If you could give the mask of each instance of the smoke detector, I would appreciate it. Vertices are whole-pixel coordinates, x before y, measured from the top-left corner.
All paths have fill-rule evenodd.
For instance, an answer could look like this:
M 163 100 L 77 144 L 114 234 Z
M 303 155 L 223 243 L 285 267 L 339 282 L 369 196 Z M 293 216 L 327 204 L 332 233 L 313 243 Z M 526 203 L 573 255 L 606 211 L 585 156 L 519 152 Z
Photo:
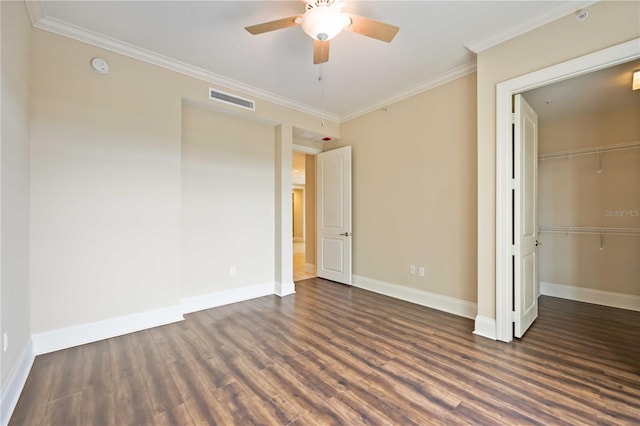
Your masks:
M 109 70 L 109 66 L 107 62 L 104 59 L 96 57 L 91 60 L 91 65 L 92 67 L 97 73 L 102 74 L 107 74 Z
M 583 21 L 587 19 L 588 15 L 588 11 L 584 10 L 580 10 L 576 12 L 576 20 L 579 21 Z

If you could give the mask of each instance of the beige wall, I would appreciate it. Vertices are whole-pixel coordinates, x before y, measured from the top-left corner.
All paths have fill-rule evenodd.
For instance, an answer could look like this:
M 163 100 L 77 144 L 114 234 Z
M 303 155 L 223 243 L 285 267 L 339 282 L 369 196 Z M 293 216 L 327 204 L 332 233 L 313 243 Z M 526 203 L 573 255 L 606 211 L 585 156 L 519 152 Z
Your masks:
M 472 74 L 388 107 L 386 111 L 376 111 L 343 124 L 341 141 L 328 143 L 327 149 L 349 144 L 353 150 L 353 270 L 355 275 L 422 290 L 472 302 L 476 299 L 476 77 Z M 425 267 L 425 277 L 409 274 L 410 264 Z
M 184 104 L 182 112 L 182 133 L 181 278 L 181 297 L 190 297 L 260 283 L 274 282 L 274 227 L 264 225 L 274 223 L 275 186 L 274 169 L 274 128 L 263 124 L 240 119 L 209 110 Z M 231 275 L 231 266 L 235 267 L 235 275 Z
M 305 154 L 305 192 L 306 190 L 305 204 L 305 263 L 311 265 L 316 265 L 316 207 L 315 201 L 316 191 L 316 178 L 315 155 Z
M 601 172 L 597 171 L 595 155 L 581 156 L 543 160 L 539 164 L 539 223 L 543 225 L 597 227 L 617 227 L 640 228 L 640 150 L 628 150 L 601 154 Z M 627 294 L 640 295 L 640 238 L 633 236 L 604 236 L 604 250 L 600 250 L 598 235 L 573 235 L 541 233 L 539 237 L 542 244 L 539 248 L 539 281 Z M 640 140 L 640 104 L 611 110 L 556 120 L 540 121 L 539 142 L 540 154 L 635 141 Z M 619 216 L 611 212 L 622 212 Z
M 290 252 L 291 226 L 290 206 L 292 130 L 294 126 L 339 137 L 337 124 L 327 122 L 323 128 L 317 118 L 260 100 L 256 100 L 256 113 L 208 101 L 209 83 L 181 75 L 140 61 L 40 30 L 32 30 L 32 62 L 47 65 L 34 67 L 31 74 L 31 227 L 31 326 L 35 333 L 178 305 L 185 295 L 181 286 L 181 204 L 182 104 L 201 105 L 210 110 L 227 113 L 243 120 L 266 123 L 275 128 L 275 160 L 269 171 L 263 170 L 269 194 L 255 194 L 264 209 L 267 195 L 275 199 L 274 207 L 263 223 L 268 232 L 286 233 Z M 264 262 L 276 263 L 276 281 L 291 282 L 292 254 L 280 256 L 269 251 L 242 260 L 242 265 L 257 265 L 259 284 L 274 280 Z M 244 152 L 226 171 L 229 182 L 244 175 L 242 162 L 254 154 Z M 110 73 L 100 76 L 91 70 L 89 62 L 96 55 L 105 58 L 110 63 Z M 187 287 L 190 296 L 210 288 L 202 280 Z M 240 229 L 238 239 L 245 242 L 252 232 Z M 286 246 L 279 235 L 272 247 Z M 238 272 L 238 285 L 242 285 L 242 267 Z M 261 153 L 261 162 L 273 154 Z M 282 192 L 286 192 L 286 203 L 280 202 Z
M 560 119 L 551 119 L 539 122 L 539 154 L 584 148 L 632 142 L 640 140 L 640 104 L 638 104 L 597 112 Z
M 293 236 L 294 240 L 299 241 L 303 241 L 304 237 L 304 202 L 303 189 L 299 188 L 294 188 L 292 192 L 292 200 L 293 220 L 292 224 L 293 228 Z
M 100 52 L 95 48 L 35 30 L 33 50 L 34 63 L 49 65 L 33 67 L 31 82 L 31 158 L 32 162 L 31 315 L 33 331 L 38 332 L 179 304 L 180 298 L 180 101 L 172 87 L 172 74 L 116 55 L 109 55 L 111 73 L 102 75 L 92 72 L 88 60 Z
M 28 78 L 30 65 L 29 57 L 30 25 L 24 2 L 0 2 L 1 12 L 1 62 L 2 66 L 1 85 L 2 101 L 1 108 L 1 192 L 1 286 L 0 290 L 1 312 L 0 326 L 2 333 L 7 333 L 10 343 L 5 353 L 0 347 L 0 394 L 4 396 L 7 384 L 18 364 L 30 337 L 29 314 L 29 130 L 29 96 Z M 5 414 L 4 407 L 1 414 Z
M 572 14 L 480 53 L 477 58 L 477 110 L 478 138 L 477 142 L 478 164 L 477 186 L 478 204 L 477 220 L 478 228 L 477 264 L 478 268 L 478 315 L 489 318 L 495 318 L 496 277 L 495 270 L 495 226 L 496 178 L 495 171 L 496 115 L 496 84 L 516 77 L 639 37 L 639 30 L 640 2 L 606 2 L 598 3 L 588 8 L 590 14 L 587 20 L 578 23 Z

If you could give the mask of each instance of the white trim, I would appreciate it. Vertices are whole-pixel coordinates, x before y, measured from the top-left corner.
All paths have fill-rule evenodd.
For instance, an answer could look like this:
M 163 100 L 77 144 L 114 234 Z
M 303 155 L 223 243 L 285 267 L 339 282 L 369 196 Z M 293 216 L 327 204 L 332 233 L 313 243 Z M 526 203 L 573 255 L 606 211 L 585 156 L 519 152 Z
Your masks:
M 94 342 L 175 322 L 184 320 L 179 304 L 175 306 L 128 315 L 118 317 L 100 321 L 33 334 L 32 337 L 35 356 L 59 350 Z
M 284 297 L 296 293 L 295 288 L 295 283 L 292 281 L 288 282 L 278 283 L 275 283 L 274 290 L 274 294 L 280 297 Z
M 482 316 L 478 315 L 475 319 L 475 329 L 472 333 L 480 336 L 491 339 L 496 340 L 496 323 L 495 319 Z
M 41 0 L 25 0 L 25 3 L 31 23 L 34 25 L 45 16 L 42 8 Z
M 353 286 L 370 291 L 413 303 L 467 318 L 473 319 L 477 313 L 477 304 L 459 299 L 433 293 L 408 287 L 390 283 L 361 276 L 353 275 Z
M 294 151 L 306 154 L 314 155 L 318 154 L 322 152 L 322 149 L 316 148 L 294 143 L 292 146 L 293 151 Z
M 510 314 L 512 309 L 512 301 L 511 264 L 509 260 L 511 235 L 511 199 L 510 195 L 511 147 L 511 99 L 513 95 L 538 87 L 626 62 L 640 57 L 640 37 L 632 40 L 530 73 L 497 84 L 496 91 L 496 339 L 510 343 L 513 337 Z
M 322 116 L 337 123 L 341 123 L 403 100 L 467 75 L 476 71 L 476 62 L 467 63 L 434 78 L 430 79 L 390 97 L 382 99 L 375 103 L 350 114 L 341 117 L 313 107 L 211 72 L 104 35 L 45 15 L 41 6 L 41 1 L 29 0 L 26 3 L 30 18 L 34 27 L 83 42 L 158 66 L 201 80 L 259 98 L 266 101 L 315 116 Z M 550 22 L 577 10 L 592 5 L 598 1 L 581 1 L 561 4 L 487 39 L 467 44 L 466 47 L 473 52 L 477 53 Z
M 361 116 L 371 112 L 412 97 L 429 90 L 448 83 L 472 73 L 476 71 L 476 61 L 462 65 L 447 72 L 425 81 L 415 86 L 390 97 L 382 99 L 375 103 L 352 113 L 341 117 L 339 123 L 342 123 Z
M 316 266 L 315 264 L 305 263 L 304 266 L 304 270 L 306 273 L 315 275 L 317 274 L 316 270 Z
M 623 309 L 636 311 L 640 311 L 640 296 L 636 295 L 625 294 L 580 287 L 575 286 L 545 282 L 540 282 L 540 294 L 542 295 L 601 305 Z
M 32 1 L 33 5 L 28 5 L 32 22 L 34 27 L 105 49 L 198 79 L 276 104 L 315 116 L 323 116 L 328 120 L 338 123 L 344 122 L 396 102 L 406 99 L 474 72 L 476 68 L 475 61 L 458 67 L 401 92 L 391 97 L 382 99 L 374 104 L 342 117 L 243 83 L 159 54 L 78 26 L 44 15 L 39 1 Z
M 6 386 L 2 391 L 0 398 L 0 425 L 5 426 L 8 424 L 26 382 L 35 358 L 32 341 L 30 338 L 22 351 L 14 369 L 11 373 Z
M 274 282 L 267 282 L 269 283 L 258 284 L 232 289 L 219 291 L 197 296 L 190 297 L 182 299 L 181 307 L 184 314 L 190 313 L 203 310 L 248 300 L 274 294 Z
M 44 15 L 34 21 L 33 19 L 38 17 L 38 13 L 34 11 L 34 16 L 30 16 L 34 27 L 117 53 L 188 76 L 219 86 L 223 87 L 285 107 L 318 117 L 324 116 L 328 120 L 339 123 L 340 117 L 322 110 L 243 83 L 177 60 L 159 54 L 78 26 Z
M 477 54 L 485 50 L 537 28 L 572 13 L 597 3 L 599 1 L 571 1 L 556 5 L 555 7 L 547 7 L 544 11 L 498 33 L 481 40 L 466 44 L 465 47 L 471 51 Z

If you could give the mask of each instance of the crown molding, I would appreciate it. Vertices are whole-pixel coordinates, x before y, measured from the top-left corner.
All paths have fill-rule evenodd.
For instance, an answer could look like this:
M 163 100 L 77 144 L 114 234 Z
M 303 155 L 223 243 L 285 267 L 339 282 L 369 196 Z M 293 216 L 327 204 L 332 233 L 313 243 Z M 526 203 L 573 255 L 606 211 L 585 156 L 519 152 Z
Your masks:
M 136 59 L 227 89 L 317 117 L 323 117 L 339 124 L 392 104 L 403 100 L 467 75 L 476 71 L 476 61 L 461 66 L 419 84 L 347 115 L 341 116 L 316 108 L 240 82 L 165 56 L 72 24 L 47 16 L 42 7 L 42 0 L 26 0 L 25 3 L 31 20 L 34 27 Z M 598 1 L 584 0 L 565 3 L 556 6 L 498 34 L 464 46 L 475 53 L 480 52 L 575 11 L 590 6 Z
M 417 95 L 424 92 L 465 76 L 476 71 L 476 62 L 474 61 L 455 68 L 447 72 L 425 81 L 396 95 L 382 99 L 375 103 L 362 109 L 348 115 L 341 117 L 340 123 L 348 121 L 374 111 Z
M 31 0 L 26 3 L 34 27 L 136 59 L 191 77 L 204 81 L 210 84 L 234 91 L 317 117 L 324 117 L 328 120 L 336 122 L 341 121 L 339 116 L 243 83 L 159 54 L 78 26 L 44 15 L 39 0 Z
M 44 16 L 44 14 L 40 0 L 25 0 L 25 3 L 31 23 L 35 26 L 35 24 L 41 20 Z
M 571 1 L 551 7 L 546 10 L 503 31 L 481 40 L 466 44 L 465 47 L 476 54 L 523 34 L 534 29 L 556 20 L 569 14 L 592 5 L 598 2 L 592 0 L 584 1 Z

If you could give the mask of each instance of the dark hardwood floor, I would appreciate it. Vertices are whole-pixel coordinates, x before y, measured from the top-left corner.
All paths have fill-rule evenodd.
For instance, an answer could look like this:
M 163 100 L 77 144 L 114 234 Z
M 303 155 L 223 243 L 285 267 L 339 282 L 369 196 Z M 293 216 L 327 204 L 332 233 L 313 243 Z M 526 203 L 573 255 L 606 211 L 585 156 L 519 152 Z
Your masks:
M 508 345 L 472 335 L 473 321 L 317 278 L 297 283 L 297 295 L 281 298 L 270 296 L 187 315 L 185 321 L 37 357 L 10 425 L 167 425 L 198 424 L 248 425 L 389 424 L 397 425 L 478 424 L 523 425 L 640 424 L 640 313 L 544 297 L 540 298 L 540 316 L 523 339 Z

